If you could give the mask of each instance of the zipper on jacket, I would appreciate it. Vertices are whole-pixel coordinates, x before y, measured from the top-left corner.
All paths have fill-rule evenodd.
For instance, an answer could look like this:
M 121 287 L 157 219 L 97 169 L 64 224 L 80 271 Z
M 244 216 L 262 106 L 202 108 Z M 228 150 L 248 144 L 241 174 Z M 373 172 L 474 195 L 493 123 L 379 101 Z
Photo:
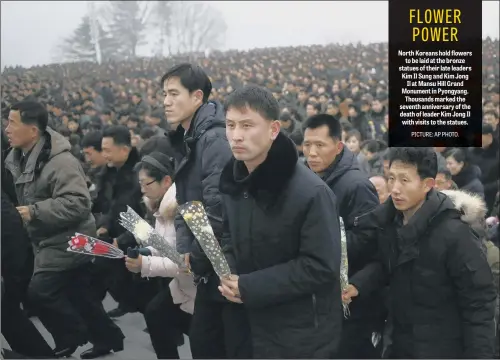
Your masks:
M 223 218 L 221 217 L 216 216 L 207 212 L 206 215 L 207 213 L 207 218 L 213 220 L 220 222 L 224 221 L 223 220 Z
M 355 217 L 354 220 L 353 224 L 355 227 L 358 226 L 359 220 L 360 218 L 365 216 L 369 214 L 373 211 L 373 209 L 369 211 L 365 213 L 364 213 L 361 215 Z
M 318 325 L 317 308 L 317 302 L 316 295 L 314 294 L 312 294 L 312 302 L 313 310 L 314 320 L 314 324 L 315 328 L 318 328 L 319 324 Z

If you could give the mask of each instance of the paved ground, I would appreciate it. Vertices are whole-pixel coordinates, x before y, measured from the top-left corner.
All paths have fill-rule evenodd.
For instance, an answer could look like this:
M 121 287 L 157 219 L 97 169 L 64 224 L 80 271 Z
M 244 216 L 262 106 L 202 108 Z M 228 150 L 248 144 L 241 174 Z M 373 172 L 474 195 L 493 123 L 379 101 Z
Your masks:
M 124 350 L 120 352 L 103 357 L 100 359 L 121 359 L 134 360 L 139 359 L 144 360 L 157 359 L 152 347 L 149 335 L 143 331 L 146 327 L 143 315 L 139 313 L 128 314 L 117 319 L 116 322 L 126 336 L 124 344 Z M 189 347 L 189 340 L 185 335 L 185 344 L 179 348 L 179 354 L 182 359 L 192 359 Z M 33 321 L 42 334 L 48 342 L 50 346 L 54 347 L 52 337 L 35 317 Z M 108 296 L 104 301 L 105 310 L 110 310 L 116 307 L 114 300 Z M 92 346 L 89 344 L 79 348 L 72 358 L 79 358 L 79 354 Z

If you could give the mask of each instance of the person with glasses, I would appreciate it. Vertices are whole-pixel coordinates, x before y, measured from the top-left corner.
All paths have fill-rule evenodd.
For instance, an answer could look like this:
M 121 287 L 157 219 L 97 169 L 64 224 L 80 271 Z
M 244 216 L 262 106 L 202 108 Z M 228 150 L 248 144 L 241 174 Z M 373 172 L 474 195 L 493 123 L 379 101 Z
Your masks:
M 188 335 L 195 302 L 196 290 L 192 275 L 188 273 L 186 269 L 179 269 L 177 265 L 166 257 L 160 256 L 157 249 L 147 247 L 149 255 L 142 255 L 142 250 L 137 258 L 126 258 L 126 268 L 133 273 L 140 273 L 142 278 L 159 277 L 171 278 L 169 285 L 161 290 L 147 305 L 144 314 L 154 350 L 159 359 L 170 359 L 179 358 L 177 336 L 180 332 Z M 173 178 L 174 172 L 174 162 L 172 157 L 159 152 L 154 152 L 143 157 L 135 168 L 138 173 L 140 187 L 143 194 L 143 200 L 149 212 L 153 214 L 154 229 L 164 237 L 165 241 L 172 246 L 176 247 L 176 235 L 174 220 L 177 211 L 176 190 Z

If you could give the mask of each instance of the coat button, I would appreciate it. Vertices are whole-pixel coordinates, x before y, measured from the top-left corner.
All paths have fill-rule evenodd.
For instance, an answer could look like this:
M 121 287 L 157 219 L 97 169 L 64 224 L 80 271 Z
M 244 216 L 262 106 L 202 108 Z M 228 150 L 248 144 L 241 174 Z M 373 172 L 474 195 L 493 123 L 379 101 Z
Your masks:
M 244 192 L 243 195 L 246 200 L 248 197 L 248 193 L 246 192 Z

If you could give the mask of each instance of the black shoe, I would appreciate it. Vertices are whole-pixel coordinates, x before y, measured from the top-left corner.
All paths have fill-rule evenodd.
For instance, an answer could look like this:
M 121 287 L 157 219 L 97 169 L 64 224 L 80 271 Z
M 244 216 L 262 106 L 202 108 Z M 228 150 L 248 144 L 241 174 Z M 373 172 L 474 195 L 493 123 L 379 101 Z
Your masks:
M 72 345 L 70 346 L 56 347 L 54 350 L 54 356 L 57 358 L 69 357 L 76 351 L 79 346 L 77 345 Z
M 119 307 L 116 308 L 107 312 L 107 315 L 111 318 L 116 318 L 121 317 L 130 312 Z
M 85 351 L 81 353 L 80 358 L 83 359 L 92 359 L 107 355 L 113 351 L 115 353 L 123 350 L 124 349 L 123 342 L 122 340 L 122 342 L 111 346 L 107 345 L 96 345 L 90 349 Z

